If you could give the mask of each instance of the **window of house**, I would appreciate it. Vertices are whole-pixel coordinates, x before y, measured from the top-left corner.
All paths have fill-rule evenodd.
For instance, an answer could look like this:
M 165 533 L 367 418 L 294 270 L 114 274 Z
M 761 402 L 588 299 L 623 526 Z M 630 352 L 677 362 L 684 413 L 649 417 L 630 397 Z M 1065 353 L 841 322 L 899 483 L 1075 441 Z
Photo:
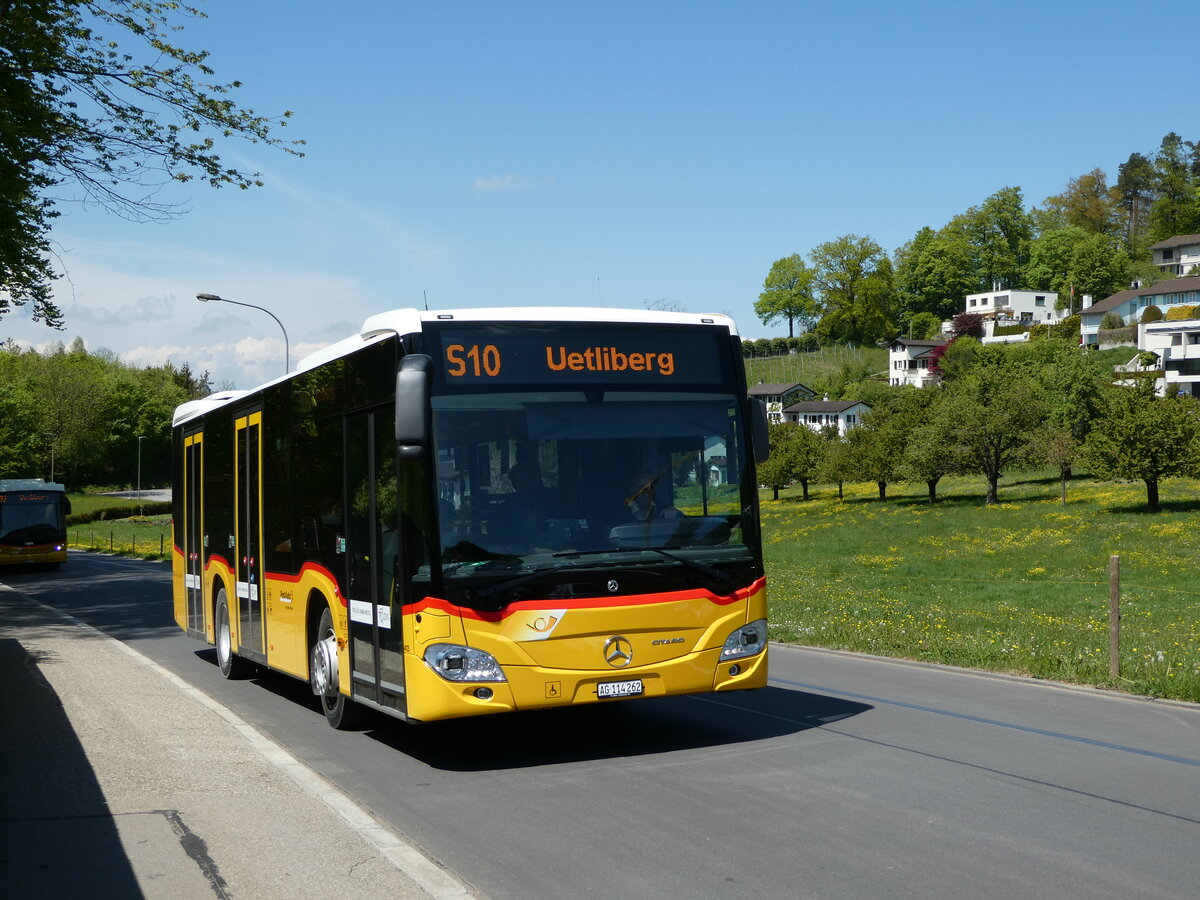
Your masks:
M 1009 305 L 1009 295 L 1000 295 L 995 297 L 995 307 L 1004 307 Z
M 1168 249 L 1162 250 L 1162 261 L 1168 261 L 1173 259 L 1173 249 Z
M 1035 296 L 1035 307 L 1045 307 L 1046 303 L 1045 302 L 1046 298 L 1043 296 Z

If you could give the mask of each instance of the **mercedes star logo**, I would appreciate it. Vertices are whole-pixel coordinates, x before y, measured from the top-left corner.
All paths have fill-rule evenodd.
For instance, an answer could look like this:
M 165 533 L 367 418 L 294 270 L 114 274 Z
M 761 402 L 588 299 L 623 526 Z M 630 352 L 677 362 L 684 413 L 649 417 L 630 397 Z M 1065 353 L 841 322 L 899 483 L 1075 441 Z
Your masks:
M 614 668 L 622 668 L 630 664 L 632 660 L 633 650 L 630 642 L 625 636 L 613 636 L 608 639 L 604 646 L 604 653 L 606 661 Z
M 619 582 L 615 579 L 610 579 L 607 583 L 607 589 L 612 593 L 616 593 L 619 589 Z

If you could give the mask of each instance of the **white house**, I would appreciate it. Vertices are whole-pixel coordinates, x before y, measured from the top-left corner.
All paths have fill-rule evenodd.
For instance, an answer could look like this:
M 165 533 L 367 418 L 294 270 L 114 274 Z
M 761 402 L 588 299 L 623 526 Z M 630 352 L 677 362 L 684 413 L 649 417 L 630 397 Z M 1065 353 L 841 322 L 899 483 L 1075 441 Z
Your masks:
M 784 420 L 803 424 L 815 431 L 819 431 L 828 426 L 835 426 L 839 435 L 845 435 L 847 431 L 862 423 L 862 417 L 872 409 L 867 404 L 857 401 L 824 401 L 803 401 L 790 405 L 783 410 Z
M 1028 324 L 1056 322 L 1068 313 L 1056 309 L 1058 296 L 1056 292 L 1005 289 L 966 295 L 963 312 L 978 314 L 986 320 L 993 320 L 998 324 Z
M 1173 321 L 1161 321 L 1139 326 L 1138 355 L 1124 368 L 1128 371 L 1160 370 L 1164 375 L 1157 381 L 1156 390 L 1159 396 L 1165 396 L 1168 391 L 1176 391 L 1200 398 L 1200 319 L 1185 319 Z M 1154 353 L 1158 362 L 1140 362 L 1141 351 Z
M 1150 248 L 1153 253 L 1153 262 L 1162 271 L 1178 276 L 1186 275 L 1196 266 L 1200 266 L 1200 234 L 1175 236 L 1155 244 Z
M 1106 313 L 1113 313 L 1120 317 L 1125 324 L 1137 324 L 1147 306 L 1155 306 L 1164 312 L 1174 306 L 1200 304 L 1200 276 L 1168 279 L 1146 288 L 1139 287 L 1119 292 L 1093 304 L 1080 313 L 1082 344 L 1089 345 L 1098 343 L 1099 324 Z
M 761 399 L 766 403 L 768 419 L 770 423 L 778 423 L 784 421 L 783 411 L 785 407 L 800 400 L 810 399 L 816 396 L 815 391 L 800 383 L 765 383 L 761 381 L 749 387 L 748 394 L 751 398 Z
M 924 387 L 934 382 L 937 378 L 930 370 L 933 351 L 948 344 L 948 340 L 923 340 L 896 338 L 889 345 L 889 384 L 894 386 L 909 385 Z

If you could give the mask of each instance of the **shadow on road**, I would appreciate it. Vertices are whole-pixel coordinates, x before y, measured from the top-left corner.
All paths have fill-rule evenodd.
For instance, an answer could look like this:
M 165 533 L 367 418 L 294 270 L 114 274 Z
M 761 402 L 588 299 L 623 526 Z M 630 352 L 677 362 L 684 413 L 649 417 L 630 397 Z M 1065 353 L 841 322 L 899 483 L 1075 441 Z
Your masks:
M 54 689 L 40 671 L 55 664 L 56 658 L 31 656 L 17 638 L 0 638 L 0 682 L 5 685 L 5 726 L 0 731 L 0 879 L 6 897 L 70 897 L 97 896 L 97 889 L 112 897 L 138 897 L 142 896 L 92 767 Z M 39 626 L 46 617 L 40 609 L 13 604 L 6 607 L 6 625 Z

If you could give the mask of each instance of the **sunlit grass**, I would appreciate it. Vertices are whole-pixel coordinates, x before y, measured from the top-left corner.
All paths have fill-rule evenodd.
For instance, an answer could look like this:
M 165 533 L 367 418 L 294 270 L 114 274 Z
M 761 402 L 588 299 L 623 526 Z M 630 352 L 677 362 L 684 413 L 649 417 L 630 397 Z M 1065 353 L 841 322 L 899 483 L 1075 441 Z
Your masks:
M 1200 701 L 1200 582 L 1194 576 L 1200 551 L 1196 514 L 1200 509 L 1200 481 L 1176 480 L 1162 484 L 1163 513 L 1146 514 L 1144 486 L 1098 483 L 1082 478 L 1071 482 L 1066 506 L 1059 504 L 1057 479 L 1020 476 L 1002 483 L 999 506 L 985 507 L 982 478 L 944 478 L 936 505 L 928 504 L 924 485 L 890 485 L 888 500 L 880 503 L 875 485 L 847 485 L 842 502 L 833 487 L 810 490 L 811 501 L 803 502 L 797 489 L 772 502 L 770 491 L 763 492 L 763 522 L 772 618 L 772 637 L 781 640 L 1113 687 L 1150 695 Z M 1109 676 L 1109 556 L 1121 557 L 1121 678 Z

